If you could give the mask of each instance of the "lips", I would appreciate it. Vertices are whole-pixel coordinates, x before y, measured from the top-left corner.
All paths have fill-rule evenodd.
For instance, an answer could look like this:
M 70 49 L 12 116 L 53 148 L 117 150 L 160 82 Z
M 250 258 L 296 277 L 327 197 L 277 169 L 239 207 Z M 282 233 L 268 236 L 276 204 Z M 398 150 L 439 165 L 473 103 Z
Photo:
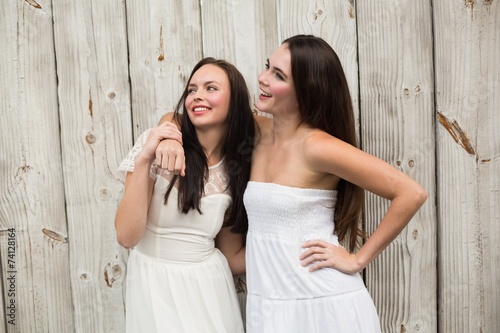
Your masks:
M 203 113 L 211 110 L 210 108 L 203 106 L 197 106 L 192 109 L 193 114 L 194 113 Z
M 261 89 L 260 90 L 260 95 L 264 97 L 272 97 L 272 95 L 267 93 Z

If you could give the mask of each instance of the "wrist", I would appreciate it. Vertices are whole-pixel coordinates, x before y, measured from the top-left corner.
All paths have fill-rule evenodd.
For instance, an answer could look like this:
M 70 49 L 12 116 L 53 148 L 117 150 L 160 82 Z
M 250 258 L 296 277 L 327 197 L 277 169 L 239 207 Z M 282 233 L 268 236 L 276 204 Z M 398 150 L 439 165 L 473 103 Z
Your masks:
M 154 155 L 153 158 L 149 158 L 143 154 L 138 154 L 140 155 L 137 155 L 134 162 L 135 168 L 141 167 L 150 168 L 154 160 Z
M 166 138 L 161 141 L 166 140 L 173 140 L 177 142 L 182 146 L 183 146 L 182 137 L 181 139 L 171 138 Z

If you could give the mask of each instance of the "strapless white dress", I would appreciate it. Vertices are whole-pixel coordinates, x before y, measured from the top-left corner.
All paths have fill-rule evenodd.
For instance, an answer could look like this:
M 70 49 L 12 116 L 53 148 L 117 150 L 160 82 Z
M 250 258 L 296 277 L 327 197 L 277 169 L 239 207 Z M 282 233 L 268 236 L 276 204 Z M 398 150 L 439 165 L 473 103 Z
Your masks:
M 209 168 L 209 176 L 205 186 L 205 193 L 201 200 L 202 215 L 194 209 L 186 214 L 180 213 L 177 204 L 178 196 L 176 187 L 171 192 L 166 206 L 164 202 L 164 196 L 173 175 L 160 169 L 154 162 L 149 176 L 156 181 L 148 213 L 146 228 L 143 236 L 138 245 L 130 251 L 127 268 L 126 291 L 126 333 L 153 333 L 157 332 L 186 333 L 244 333 L 244 328 L 235 286 L 226 258 L 215 246 L 214 239 L 222 226 L 224 215 L 231 203 L 231 198 L 226 189 L 228 177 L 222 162 Z M 135 158 L 141 150 L 151 130 L 146 130 L 138 139 L 132 150 L 119 167 L 119 170 L 133 172 Z
M 265 183 L 250 181 L 243 197 L 249 220 L 249 229 L 246 242 L 247 300 L 246 327 L 248 333 L 323 333 L 327 332 L 344 333 L 381 333 L 379 319 L 373 302 L 359 274 L 349 275 L 330 268 L 324 268 L 314 272 L 309 272 L 307 267 L 302 267 L 299 257 L 303 251 L 302 244 L 306 240 L 319 239 L 338 245 L 337 236 L 333 234 L 333 218 L 336 195 L 336 191 L 330 190 L 306 189 L 291 187 L 270 183 Z

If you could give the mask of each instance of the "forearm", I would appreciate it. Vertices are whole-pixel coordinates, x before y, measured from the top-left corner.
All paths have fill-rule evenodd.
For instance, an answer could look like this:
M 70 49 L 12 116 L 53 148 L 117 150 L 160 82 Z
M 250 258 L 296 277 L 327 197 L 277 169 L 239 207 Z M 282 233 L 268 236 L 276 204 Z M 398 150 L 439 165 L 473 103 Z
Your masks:
M 169 112 L 162 116 L 163 117 L 159 120 L 158 125 L 163 124 L 161 123 L 168 122 L 173 123 L 179 127 L 180 125 L 174 118 L 174 114 L 173 112 Z
M 124 195 L 116 213 L 115 222 L 116 233 L 118 242 L 125 248 L 130 248 L 136 245 L 142 237 L 146 225 L 150 196 L 150 189 L 152 181 L 149 177 L 149 164 L 136 164 L 134 172 L 127 175 L 127 179 L 125 185 Z
M 356 254 L 357 260 L 361 270 L 363 269 L 379 255 L 402 231 L 407 225 L 425 201 L 428 195 L 423 190 L 417 191 L 409 197 L 400 197 L 393 200 L 390 205 L 388 210 L 373 234 L 368 239 Z
M 231 227 L 223 227 L 219 232 L 216 238 L 215 243 L 217 248 L 223 253 L 227 260 L 230 268 L 233 275 L 241 274 L 245 272 L 245 247 L 243 243 L 244 235 L 238 233 L 234 233 L 231 231 Z

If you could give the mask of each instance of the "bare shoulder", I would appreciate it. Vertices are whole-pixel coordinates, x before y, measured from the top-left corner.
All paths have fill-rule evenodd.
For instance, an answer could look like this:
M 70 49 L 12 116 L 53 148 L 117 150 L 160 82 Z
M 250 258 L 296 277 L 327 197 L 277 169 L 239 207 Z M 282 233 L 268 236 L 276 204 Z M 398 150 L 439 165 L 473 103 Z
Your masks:
M 158 125 L 167 121 L 175 124 L 178 125 L 180 124 L 181 116 L 183 115 L 179 114 L 178 120 L 175 116 L 175 113 L 173 112 L 169 112 L 165 114 L 164 114 L 160 120 L 159 119 Z
M 318 169 L 321 171 L 331 172 L 336 169 L 341 165 L 348 164 L 358 158 L 360 158 L 361 151 L 355 147 L 321 130 L 311 130 L 303 141 L 303 147 L 304 160 L 314 169 Z
M 303 151 L 311 157 L 320 156 L 324 155 L 325 151 L 326 150 L 330 152 L 345 148 L 348 144 L 341 140 L 323 131 L 315 129 L 312 129 L 305 137 L 303 141 Z

